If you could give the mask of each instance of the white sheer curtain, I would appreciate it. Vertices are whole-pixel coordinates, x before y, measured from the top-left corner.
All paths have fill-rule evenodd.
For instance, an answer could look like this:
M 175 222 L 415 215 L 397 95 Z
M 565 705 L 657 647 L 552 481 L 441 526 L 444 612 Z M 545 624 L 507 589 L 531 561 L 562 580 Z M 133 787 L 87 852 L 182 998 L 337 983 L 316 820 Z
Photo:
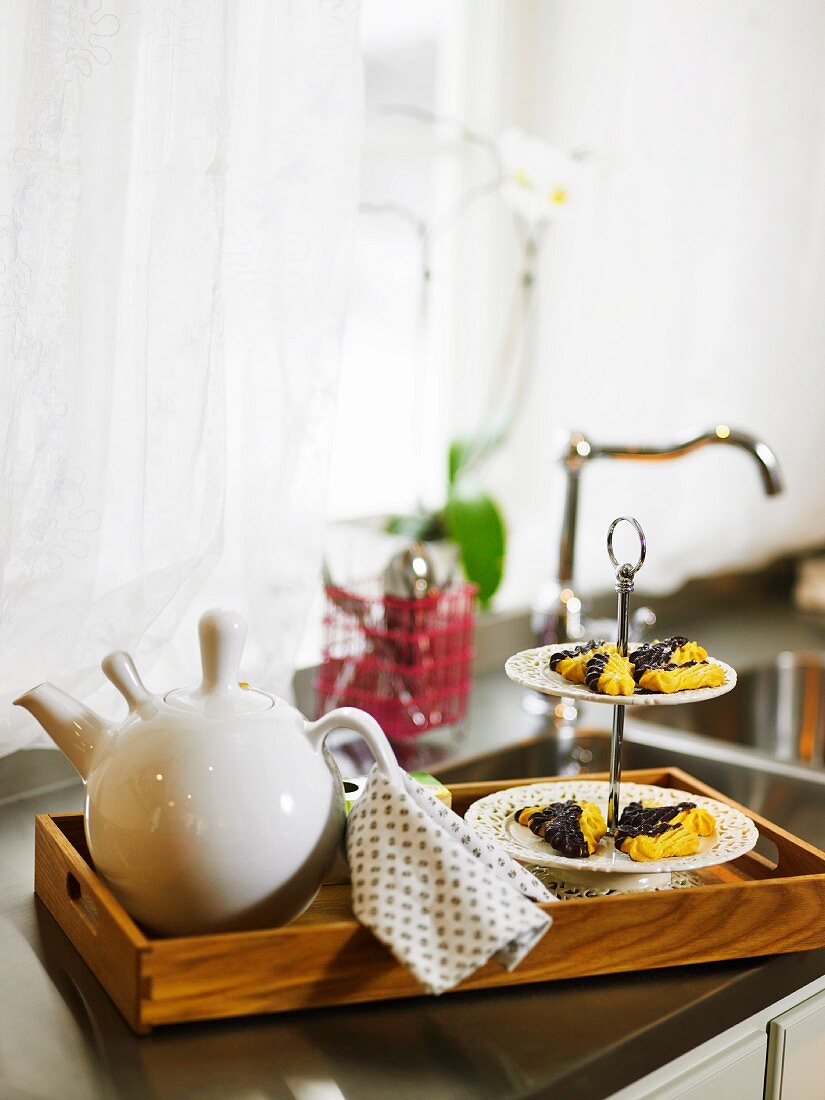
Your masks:
M 156 690 L 197 677 L 194 619 L 208 603 L 232 601 L 250 616 L 246 673 L 283 692 L 317 572 L 348 250 L 356 205 L 361 96 L 356 3 L 276 0 L 13 0 L 4 6 L 0 56 L 0 328 L 2 371 L 0 470 L 0 753 L 36 741 L 35 725 L 9 701 L 35 682 L 48 678 L 87 698 L 100 687 L 99 659 L 110 649 L 130 648 Z

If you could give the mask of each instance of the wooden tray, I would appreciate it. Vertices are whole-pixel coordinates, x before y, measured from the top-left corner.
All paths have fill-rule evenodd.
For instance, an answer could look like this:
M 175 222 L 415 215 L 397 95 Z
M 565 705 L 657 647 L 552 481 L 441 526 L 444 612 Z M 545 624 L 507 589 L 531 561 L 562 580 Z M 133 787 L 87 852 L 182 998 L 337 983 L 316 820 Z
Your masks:
M 36 817 L 35 890 L 136 1033 L 165 1024 L 417 996 L 423 993 L 413 977 L 351 915 L 348 886 L 325 886 L 305 914 L 286 928 L 155 940 L 144 934 L 122 908 L 91 866 L 80 813 Z M 825 946 L 825 854 L 745 809 L 778 851 L 777 867 L 755 851 L 723 866 L 701 872 L 704 886 L 669 891 L 577 899 L 550 905 L 554 926 L 514 972 L 508 973 L 493 961 L 459 985 L 461 991 L 796 951 Z M 677 768 L 627 771 L 626 780 L 673 787 L 738 805 Z M 535 779 L 452 786 L 453 805 L 458 813 L 486 794 Z

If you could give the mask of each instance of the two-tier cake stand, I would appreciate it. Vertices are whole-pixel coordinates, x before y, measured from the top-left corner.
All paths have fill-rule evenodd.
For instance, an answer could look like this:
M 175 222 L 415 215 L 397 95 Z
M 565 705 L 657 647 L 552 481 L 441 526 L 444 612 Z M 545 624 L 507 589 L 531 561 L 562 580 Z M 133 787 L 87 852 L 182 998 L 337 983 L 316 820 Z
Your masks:
M 719 686 L 671 693 L 635 693 L 629 696 L 610 696 L 570 682 L 550 669 L 550 657 L 556 652 L 570 647 L 569 643 L 531 649 L 512 656 L 505 665 L 506 674 L 518 684 L 548 695 L 613 706 L 609 782 L 576 778 L 516 787 L 482 798 L 469 809 L 465 820 L 481 833 L 494 840 L 514 858 L 532 867 L 561 897 L 668 888 L 695 884 L 697 871 L 732 860 L 753 848 L 758 837 L 757 829 L 746 815 L 716 800 L 641 784 L 621 784 L 621 768 L 625 713 L 628 707 L 684 704 L 713 698 L 732 690 L 736 683 L 735 669 L 718 660 L 707 658 L 724 670 L 724 682 Z M 635 800 L 654 805 L 682 801 L 690 801 L 712 813 L 717 823 L 714 836 L 702 839 L 695 855 L 639 864 L 613 846 L 621 806 Z M 596 852 L 586 859 L 571 859 L 561 855 L 515 820 L 515 814 L 521 807 L 569 799 L 594 802 L 606 811 L 608 833 Z M 616 590 L 618 594 L 617 649 L 625 656 L 636 647 L 628 645 L 628 609 L 636 575 L 646 559 L 646 539 L 640 523 L 632 517 L 617 517 L 609 527 L 607 541 L 608 556 L 616 572 Z M 619 563 L 614 553 L 613 538 L 616 527 L 624 521 L 633 525 L 640 539 L 640 552 L 637 564 Z

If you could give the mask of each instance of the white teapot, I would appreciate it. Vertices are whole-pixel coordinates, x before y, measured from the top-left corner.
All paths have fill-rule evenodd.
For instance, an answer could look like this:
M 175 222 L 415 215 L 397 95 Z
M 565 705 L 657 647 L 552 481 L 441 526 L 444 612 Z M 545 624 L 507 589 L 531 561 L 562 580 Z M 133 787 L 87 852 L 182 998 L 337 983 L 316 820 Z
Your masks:
M 342 778 L 324 743 L 330 730 L 345 727 L 362 735 L 389 781 L 401 785 L 401 770 L 377 721 L 355 708 L 340 708 L 311 723 L 285 701 L 239 684 L 239 666 L 247 625 L 239 614 L 214 609 L 202 615 L 199 625 L 203 678 L 199 688 L 173 690 L 161 697 L 148 693 L 127 653 L 113 653 L 102 662 L 103 671 L 128 702 L 129 714 L 121 724 L 111 724 L 55 686 L 44 683 L 14 701 L 29 710 L 67 756 L 86 783 L 85 832 L 94 865 L 127 911 L 144 927 L 161 935 L 180 935 L 281 925 L 297 917 L 312 901 L 334 860 L 346 826 Z

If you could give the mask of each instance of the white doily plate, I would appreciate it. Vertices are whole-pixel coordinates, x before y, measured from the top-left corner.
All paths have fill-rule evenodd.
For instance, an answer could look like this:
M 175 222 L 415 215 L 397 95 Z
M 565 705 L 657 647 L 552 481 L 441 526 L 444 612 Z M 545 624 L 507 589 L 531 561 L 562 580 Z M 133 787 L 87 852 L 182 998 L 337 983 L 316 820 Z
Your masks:
M 610 705 L 638 706 L 686 704 L 711 699 L 729 692 L 736 685 L 737 675 L 733 668 L 721 661 L 708 657 L 709 662 L 719 665 L 725 672 L 725 681 L 721 686 L 714 688 L 707 687 L 670 693 L 635 694 L 631 696 L 610 696 L 595 692 L 586 686 L 572 683 L 549 669 L 549 658 L 554 652 L 571 648 L 571 643 L 540 647 L 520 652 L 509 658 L 504 667 L 509 678 L 522 686 L 550 695 Z
M 716 830 L 713 836 L 701 839 L 699 851 L 693 855 L 640 863 L 614 848 L 611 838 L 604 838 L 596 852 L 588 858 L 570 859 L 554 851 L 549 844 L 515 822 L 514 813 L 525 806 L 571 800 L 595 802 L 605 814 L 609 788 L 608 781 L 572 779 L 514 787 L 485 796 L 471 805 L 465 816 L 466 822 L 481 835 L 492 840 L 518 862 L 562 869 L 571 872 L 579 871 L 646 875 L 677 871 L 689 871 L 718 865 L 739 857 L 752 849 L 758 840 L 758 830 L 751 820 L 733 807 L 719 801 L 679 790 L 629 782 L 621 784 L 621 808 L 633 800 L 662 806 L 688 800 L 709 811 L 715 818 Z

